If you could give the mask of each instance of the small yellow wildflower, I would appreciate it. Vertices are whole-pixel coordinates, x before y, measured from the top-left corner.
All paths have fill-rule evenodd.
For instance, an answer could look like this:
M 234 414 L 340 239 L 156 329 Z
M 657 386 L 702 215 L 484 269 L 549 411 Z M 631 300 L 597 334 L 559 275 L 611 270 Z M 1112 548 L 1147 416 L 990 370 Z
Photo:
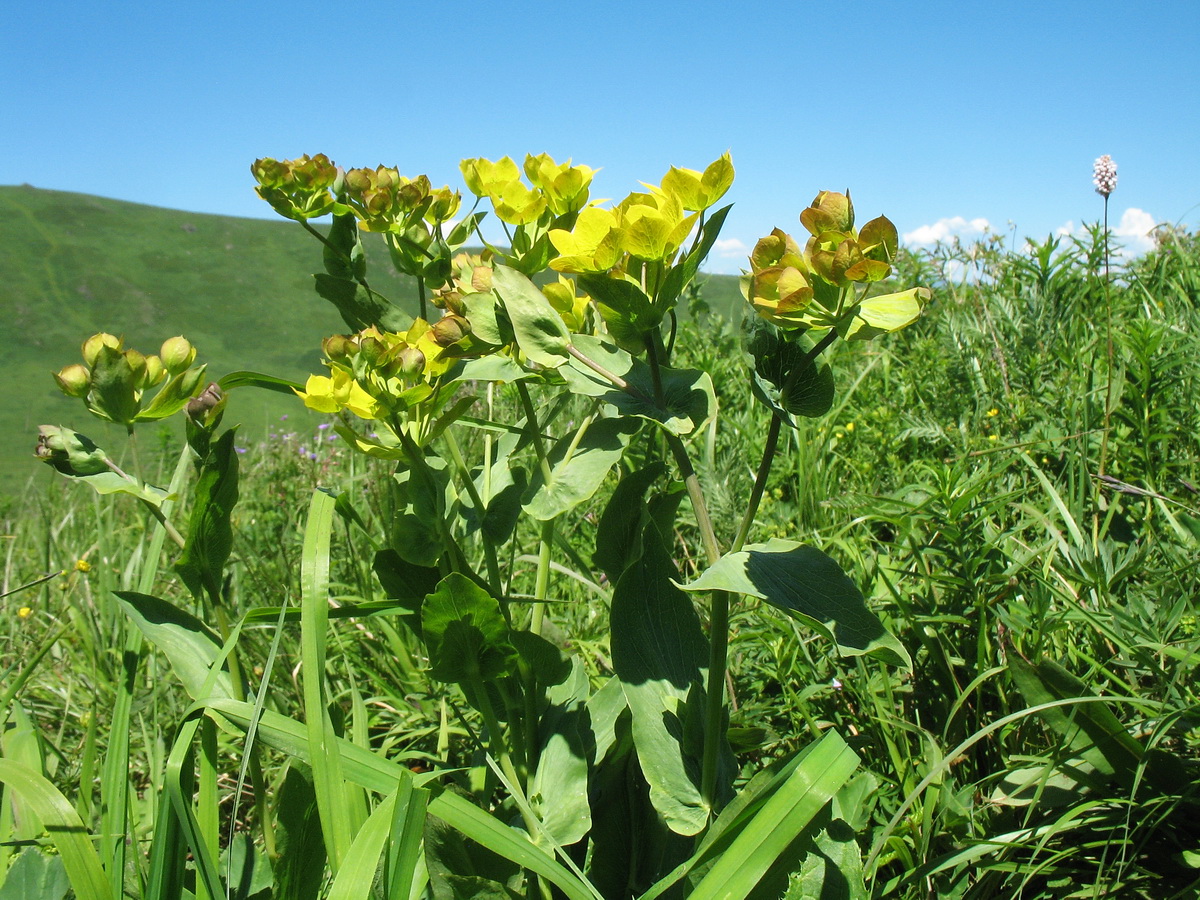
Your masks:
M 845 425 L 845 430 L 848 432 L 853 432 L 855 428 L 855 422 L 850 422 Z
M 29 618 L 32 614 L 32 609 L 28 606 L 19 608 L 17 612 L 17 616 L 21 619 L 25 619 Z
M 994 434 L 990 434 L 987 438 L 991 441 L 995 441 L 998 440 L 998 436 Z
M 992 408 L 987 411 L 986 415 L 990 418 L 997 416 L 999 414 L 999 410 L 996 408 Z
M 85 559 L 79 559 L 75 564 L 76 571 L 83 573 L 89 572 L 91 568 L 91 564 Z

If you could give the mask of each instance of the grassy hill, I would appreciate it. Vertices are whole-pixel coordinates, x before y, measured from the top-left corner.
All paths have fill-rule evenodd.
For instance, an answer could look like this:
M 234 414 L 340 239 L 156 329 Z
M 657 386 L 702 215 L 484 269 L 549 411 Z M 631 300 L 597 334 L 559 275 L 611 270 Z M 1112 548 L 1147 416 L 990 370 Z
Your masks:
M 320 369 L 319 337 L 346 329 L 337 311 L 313 291 L 311 273 L 321 270 L 319 245 L 293 223 L 196 214 L 83 195 L 19 186 L 0 186 L 0 354 L 5 385 L 0 393 L 0 492 L 11 493 L 40 468 L 31 457 L 38 424 L 69 424 L 115 450 L 124 440 L 87 414 L 80 403 L 62 396 L 49 373 L 79 360 L 79 346 L 86 337 L 101 330 L 124 336 L 128 345 L 152 354 L 165 338 L 181 333 L 195 343 L 213 378 L 244 368 L 299 380 Z M 301 405 L 265 392 L 243 391 L 229 412 L 230 421 L 242 421 L 252 436 L 283 413 L 301 414 Z M 367 248 L 372 286 L 397 303 L 416 305 L 415 283 L 392 270 L 381 242 Z M 721 310 L 737 299 L 736 278 L 712 275 L 704 296 Z

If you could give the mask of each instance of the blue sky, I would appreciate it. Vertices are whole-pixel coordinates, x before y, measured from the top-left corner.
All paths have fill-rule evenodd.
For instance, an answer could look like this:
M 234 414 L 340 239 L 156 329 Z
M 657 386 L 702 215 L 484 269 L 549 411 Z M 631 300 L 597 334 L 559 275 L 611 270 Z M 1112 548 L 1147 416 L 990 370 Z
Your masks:
M 324 153 L 346 167 L 384 163 L 460 188 L 458 159 L 544 152 L 600 168 L 592 196 L 619 199 L 643 181 L 657 182 L 671 164 L 699 169 L 729 149 L 738 173 L 728 199 L 736 203 L 709 269 L 736 272 L 753 242 L 775 226 L 799 232 L 798 213 L 820 189 L 851 189 L 861 221 L 885 213 L 911 242 L 981 229 L 1039 237 L 1101 218 L 1102 205 L 1091 184 L 1092 161 L 1105 152 L 1117 160 L 1120 182 L 1110 202 L 1110 221 L 1131 247 L 1154 222 L 1200 223 L 1200 4 L 1195 0 L 1133 2 L 738 3 L 570 2 L 413 3 L 364 0 L 330 3 L 196 2 L 181 4 L 48 2 L 7 4 L 5 53 L 0 54 L 0 184 L 24 183 L 200 212 L 272 217 L 254 193 L 248 166 L 256 157 Z

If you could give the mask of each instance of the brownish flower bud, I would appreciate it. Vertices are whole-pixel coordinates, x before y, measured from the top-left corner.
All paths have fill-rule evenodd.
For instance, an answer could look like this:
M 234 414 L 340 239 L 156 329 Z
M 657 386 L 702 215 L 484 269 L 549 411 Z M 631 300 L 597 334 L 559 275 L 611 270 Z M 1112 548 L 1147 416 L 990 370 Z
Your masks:
M 431 334 L 433 339 L 439 346 L 447 347 L 458 342 L 471 333 L 470 321 L 460 315 L 448 314 L 432 326 Z
M 322 348 L 327 358 L 334 360 L 346 360 L 359 349 L 351 337 L 344 335 L 332 335 L 322 340 Z
M 404 377 L 411 380 L 420 377 L 424 369 L 426 361 L 424 353 L 415 346 L 407 346 L 402 349 L 398 355 L 399 370 Z

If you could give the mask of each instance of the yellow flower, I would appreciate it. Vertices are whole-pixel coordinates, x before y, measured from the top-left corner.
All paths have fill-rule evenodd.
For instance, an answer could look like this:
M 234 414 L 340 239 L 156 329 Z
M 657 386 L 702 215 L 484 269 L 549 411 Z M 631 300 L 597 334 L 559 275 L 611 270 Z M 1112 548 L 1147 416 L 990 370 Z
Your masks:
M 992 434 L 987 436 L 990 441 L 994 441 L 998 440 L 998 436 L 994 434 Z
M 30 617 L 32 613 L 32 609 L 29 607 L 21 607 L 17 612 L 17 616 L 21 619 L 26 619 Z
M 986 415 L 990 418 L 999 415 L 999 410 L 996 408 L 992 408 L 987 411 Z
M 348 409 L 357 416 L 364 419 L 376 419 L 380 411 L 377 401 L 369 394 L 343 369 L 334 369 L 332 377 L 311 374 L 306 383 L 305 392 L 296 391 L 308 408 L 325 413 L 335 413 L 342 409 Z
M 86 573 L 90 571 L 92 565 L 85 559 L 79 559 L 75 564 L 75 569 L 79 572 Z
M 845 425 L 846 432 L 853 432 L 855 428 L 855 422 L 850 422 Z

